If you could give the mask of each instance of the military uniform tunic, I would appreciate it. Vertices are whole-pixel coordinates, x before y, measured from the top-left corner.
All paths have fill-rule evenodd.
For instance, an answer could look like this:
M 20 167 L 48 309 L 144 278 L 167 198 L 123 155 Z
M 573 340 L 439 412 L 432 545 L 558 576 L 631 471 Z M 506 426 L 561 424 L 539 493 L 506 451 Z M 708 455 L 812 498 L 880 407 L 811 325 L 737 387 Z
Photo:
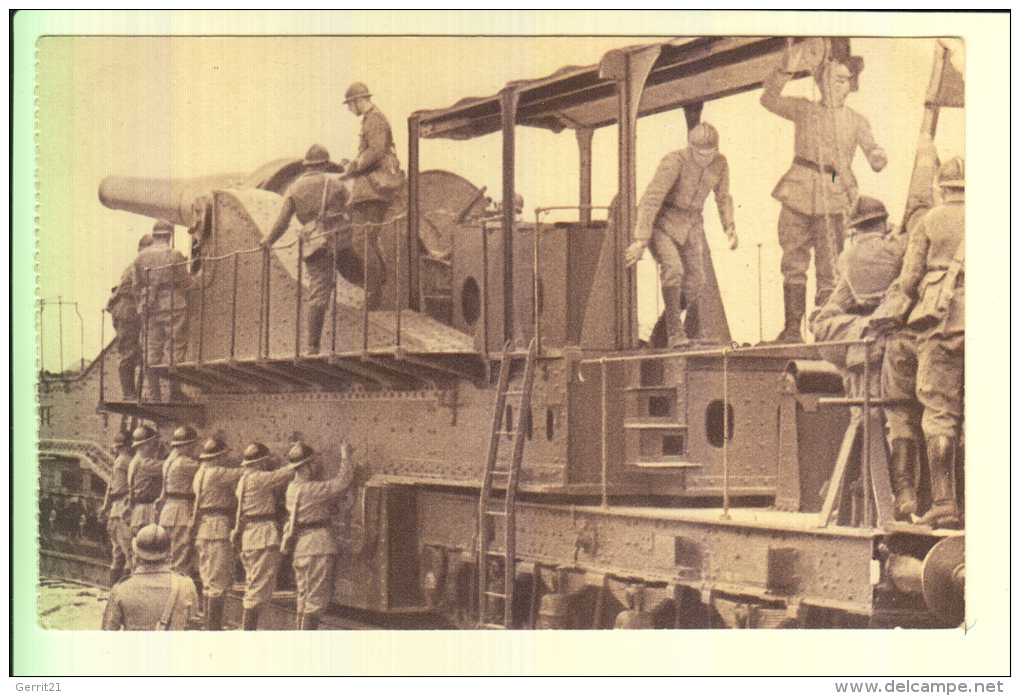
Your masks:
M 117 349 L 120 360 L 119 373 L 123 396 L 128 399 L 136 398 L 137 385 L 135 381 L 135 371 L 141 360 L 141 346 L 140 339 L 141 323 L 138 313 L 137 298 L 134 293 L 135 284 L 135 267 L 133 263 L 123 270 L 120 282 L 109 299 L 106 309 L 110 314 L 116 334 Z
M 834 265 L 843 245 L 844 217 L 857 196 L 858 186 L 852 170 L 852 160 L 859 146 L 875 167 L 884 153 L 876 143 L 867 119 L 848 107 L 833 108 L 802 98 L 780 96 L 788 77 L 775 71 L 765 82 L 760 104 L 771 112 L 794 123 L 795 129 L 794 147 L 795 157 L 792 165 L 773 190 L 772 196 L 782 203 L 778 226 L 779 241 L 783 251 L 781 266 L 785 284 L 806 285 L 812 248 L 815 254 L 817 294 L 815 304 L 822 305 L 835 285 Z
M 163 504 L 158 524 L 166 529 L 172 538 L 171 564 L 174 570 L 179 573 L 190 575 L 193 570 L 194 561 L 190 535 L 190 527 L 193 511 L 194 495 L 193 484 L 199 465 L 196 459 L 182 454 L 178 449 L 174 447 L 164 464 L 164 475 Z
M 107 529 L 112 548 L 112 559 L 111 570 L 118 572 L 125 568 L 130 569 L 133 564 L 131 530 L 125 517 L 129 515 L 128 498 L 128 469 L 132 456 L 123 452 L 118 454 L 115 460 L 103 505 L 103 510 L 107 511 Z
M 238 514 L 235 530 L 240 530 L 241 560 L 246 572 L 246 589 L 243 602 L 244 608 L 250 609 L 268 601 L 275 588 L 278 569 L 281 558 L 280 544 L 281 538 L 276 518 L 277 506 L 277 494 L 294 476 L 293 468 L 285 468 L 273 472 L 245 470 L 237 486 Z
M 127 578 L 118 583 L 111 589 L 102 621 L 102 630 L 156 630 L 165 613 L 167 603 L 171 596 L 171 571 L 168 565 L 143 563 Z M 167 630 L 184 630 L 188 621 L 200 605 L 194 582 L 188 577 L 177 575 L 176 579 L 179 584 L 178 594 L 174 602 Z
M 337 549 L 330 523 L 330 508 L 333 500 L 346 490 L 351 483 L 353 472 L 349 463 L 344 462 L 337 476 L 325 481 L 291 481 L 286 492 L 286 503 L 289 515 L 288 523 L 295 539 L 293 562 L 297 587 L 297 610 L 299 614 L 318 614 L 326 608 L 332 595 L 331 575 Z
M 187 290 L 192 287 L 193 282 L 186 268 L 184 256 L 161 239 L 139 252 L 134 264 L 134 293 L 137 298 L 139 313 L 143 320 L 140 340 L 145 349 L 147 367 L 163 366 L 184 361 L 188 342 L 187 327 Z M 163 394 L 154 372 L 150 369 L 146 375 L 144 392 L 147 399 L 157 401 L 170 394 Z M 163 386 L 167 388 L 166 379 Z
M 213 465 L 202 465 L 196 474 L 193 485 L 197 509 L 197 527 L 194 533 L 195 543 L 199 558 L 199 569 L 206 595 L 211 598 L 221 597 L 232 584 L 235 559 L 229 538 L 234 521 L 236 501 L 234 491 L 243 470 Z
M 724 228 L 734 226 L 734 211 L 733 200 L 729 192 L 729 173 L 727 159 L 722 155 L 717 153 L 708 166 L 702 167 L 695 162 L 688 149 L 674 151 L 663 158 L 651 182 L 645 191 L 638 206 L 635 239 L 650 242 L 652 251 L 659 264 L 662 287 L 682 288 L 687 297 L 693 300 L 699 296 L 704 282 L 704 250 L 706 244 L 702 211 L 709 192 L 714 191 L 717 208 Z
M 133 539 L 141 528 L 157 522 L 155 503 L 159 496 L 162 489 L 162 461 L 156 458 L 144 456 L 139 452 L 134 455 L 129 464 L 128 475 L 130 518 L 129 525 Z

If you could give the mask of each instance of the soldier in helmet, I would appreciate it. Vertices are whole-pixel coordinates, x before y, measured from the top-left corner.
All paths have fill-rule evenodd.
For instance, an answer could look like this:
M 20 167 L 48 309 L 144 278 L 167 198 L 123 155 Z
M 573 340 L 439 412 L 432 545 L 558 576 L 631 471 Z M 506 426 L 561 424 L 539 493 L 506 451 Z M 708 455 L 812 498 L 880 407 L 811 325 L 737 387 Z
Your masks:
M 353 471 L 349 458 L 350 447 L 344 442 L 339 470 L 335 477 L 324 481 L 317 480 L 313 465 L 317 454 L 311 447 L 300 441 L 294 444 L 288 453 L 287 460 L 295 469 L 295 477 L 286 490 L 288 518 L 281 547 L 286 551 L 293 544 L 293 562 L 297 591 L 298 629 L 303 630 L 316 630 L 322 613 L 327 606 L 332 594 L 331 576 L 337 550 L 330 526 L 330 509 L 332 501 L 342 494 L 351 484 Z
M 99 516 L 106 519 L 108 535 L 112 547 L 111 580 L 114 584 L 132 568 L 132 539 L 128 522 L 124 518 L 129 513 L 128 502 L 128 469 L 132 456 L 131 439 L 129 434 L 120 430 L 115 437 L 114 444 L 116 455 L 109 482 Z
M 172 540 L 171 564 L 175 572 L 191 576 L 195 574 L 194 552 L 191 543 L 190 524 L 193 513 L 194 492 L 193 481 L 199 467 L 195 454 L 199 436 L 192 427 L 186 425 L 177 428 L 173 434 L 170 453 L 163 464 L 163 490 L 157 505 L 160 509 L 159 525 L 166 529 Z
M 378 236 L 389 206 L 398 191 L 381 187 L 378 183 L 380 179 L 376 172 L 384 171 L 396 175 L 400 172 L 390 125 L 387 119 L 371 100 L 371 94 L 367 86 L 360 82 L 353 82 L 346 91 L 344 103 L 354 115 L 362 118 L 358 153 L 343 174 L 351 180 L 351 212 L 352 234 L 351 245 L 355 254 L 362 258 L 367 307 L 371 310 L 377 309 L 381 301 L 382 286 L 385 282 L 385 264 L 378 248 Z M 367 258 L 363 258 L 367 245 Z
M 931 480 L 933 505 L 923 519 L 937 528 L 959 528 L 961 524 L 956 477 L 963 416 L 965 307 L 964 302 L 964 160 L 956 156 L 941 167 L 938 176 L 943 202 L 928 211 L 911 231 L 900 275 L 891 285 L 888 296 L 872 318 L 872 325 L 879 331 L 900 329 L 893 339 L 895 350 L 884 371 L 890 399 L 908 399 L 915 394 L 923 409 L 921 420 Z
M 134 293 L 138 302 L 139 314 L 143 319 L 141 339 L 145 348 L 146 366 L 144 381 L 143 398 L 157 403 L 165 398 L 175 398 L 180 395 L 170 393 L 169 379 L 161 380 L 154 368 L 184 361 L 187 347 L 187 292 L 195 284 L 186 267 L 184 256 L 170 245 L 174 225 L 164 219 L 155 223 L 153 230 L 154 243 L 140 252 L 134 263 Z
M 157 523 L 156 501 L 162 489 L 162 460 L 160 456 L 160 444 L 157 432 L 150 427 L 144 425 L 135 429 L 132 435 L 132 444 L 134 455 L 128 466 L 128 507 L 130 511 L 129 526 L 133 538 L 143 526 Z
M 269 600 L 275 588 L 277 573 L 282 555 L 280 549 L 281 538 L 276 516 L 277 494 L 294 476 L 294 464 L 275 470 L 269 449 L 263 443 L 253 442 L 245 451 L 241 465 L 243 471 L 236 490 L 238 504 L 234 530 L 231 537 L 235 547 L 239 548 L 246 575 L 246 586 L 243 604 L 242 630 L 256 630 L 262 608 Z
M 691 338 L 700 339 L 702 333 L 698 316 L 698 308 L 704 277 L 705 234 L 704 230 L 703 207 L 709 192 L 714 191 L 717 208 L 731 250 L 737 248 L 738 240 L 735 229 L 733 200 L 729 192 L 729 170 L 726 158 L 718 152 L 719 134 L 711 124 L 700 123 L 688 133 L 688 147 L 673 152 L 664 157 L 639 203 L 633 241 L 626 253 L 626 265 L 630 266 L 638 262 L 647 246 L 651 245 L 654 257 L 659 264 L 666 325 L 671 348 L 688 344 Z M 687 309 L 687 325 L 686 330 L 681 316 L 685 304 Z
M 162 527 L 152 524 L 141 528 L 133 541 L 133 549 L 137 564 L 131 575 L 117 583 L 110 591 L 102 621 L 102 630 L 184 630 L 188 621 L 198 607 L 198 595 L 191 579 L 173 571 L 168 563 L 171 546 L 170 536 Z
M 230 540 L 230 534 L 236 510 L 236 499 L 234 493 L 242 472 L 235 466 L 230 465 L 226 457 L 229 448 L 218 436 L 206 440 L 199 458 L 201 465 L 194 479 L 195 504 L 192 521 L 190 525 L 198 554 L 199 569 L 205 593 L 207 625 L 208 630 L 222 630 L 224 595 L 227 589 L 232 585 L 235 559 Z
M 855 84 L 863 63 L 862 58 L 848 56 L 844 61 L 825 58 L 812 70 L 821 94 L 820 103 L 797 97 L 780 96 L 784 87 L 800 67 L 784 64 L 766 79 L 760 101 L 770 112 L 795 123 L 794 162 L 771 193 L 782 205 L 778 223 L 779 242 L 783 250 L 781 269 L 784 279 L 784 328 L 775 341 L 782 343 L 802 342 L 800 326 L 806 310 L 806 275 L 813 249 L 816 271 L 815 307 L 823 307 L 836 284 L 834 264 L 843 247 L 845 216 L 857 195 L 857 183 L 852 171 L 852 160 L 859 146 L 876 173 L 887 165 L 887 154 L 876 144 L 868 120 L 845 105 L 845 99 Z
M 105 310 L 110 314 L 116 334 L 117 350 L 119 357 L 119 376 L 122 388 L 122 396 L 127 401 L 137 400 L 137 370 L 141 361 L 141 351 L 140 336 L 141 324 L 138 313 L 138 299 L 135 294 L 135 267 L 133 262 L 123 270 L 120 282 L 112 291 Z M 145 234 L 139 239 L 138 253 L 147 248 L 154 242 L 151 234 Z
M 317 354 L 320 349 L 320 340 L 330 296 L 333 290 L 338 249 L 338 235 L 347 231 L 348 225 L 346 208 L 347 192 L 338 176 L 328 173 L 337 166 L 329 162 L 329 153 L 320 145 L 312 145 L 308 151 L 303 162 L 303 173 L 287 188 L 281 210 L 269 234 L 261 243 L 264 248 L 270 248 L 287 229 L 293 216 L 304 226 L 303 235 L 305 241 L 302 249 L 310 287 L 307 299 L 307 345 L 309 354 Z

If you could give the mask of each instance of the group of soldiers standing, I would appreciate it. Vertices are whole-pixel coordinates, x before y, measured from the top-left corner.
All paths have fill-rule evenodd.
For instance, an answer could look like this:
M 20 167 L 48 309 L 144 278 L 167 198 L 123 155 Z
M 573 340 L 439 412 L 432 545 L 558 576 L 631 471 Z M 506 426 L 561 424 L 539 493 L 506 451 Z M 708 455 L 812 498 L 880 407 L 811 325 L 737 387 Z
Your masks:
M 270 449 L 255 441 L 246 448 L 239 466 L 228 457 L 229 449 L 221 437 L 212 436 L 199 448 L 199 435 L 188 425 L 174 430 L 169 455 L 162 458 L 159 436 L 154 429 L 144 424 L 129 434 L 120 431 L 115 440 L 117 455 L 103 508 L 113 552 L 113 583 L 103 622 L 104 630 L 183 629 L 193 617 L 203 617 L 207 630 L 222 630 L 225 595 L 232 587 L 238 558 L 245 570 L 242 629 L 257 630 L 260 616 L 275 588 L 279 568 L 285 556 L 292 557 L 297 593 L 297 628 L 314 631 L 332 596 L 332 572 L 337 551 L 330 529 L 331 504 L 351 483 L 353 472 L 348 444 L 342 446 L 338 474 L 326 480 L 319 480 L 318 454 L 300 440 L 291 445 L 280 468 Z M 286 518 L 281 531 L 280 512 L 285 506 Z
M 858 147 L 876 173 L 888 164 L 887 154 L 875 141 L 867 119 L 844 104 L 863 67 L 863 60 L 829 47 L 819 61 L 805 56 L 814 48 L 810 44 L 804 53 L 791 52 L 765 80 L 760 102 L 769 111 L 795 124 L 794 159 L 772 194 L 782 205 L 778 223 L 784 303 L 784 327 L 773 344 L 803 343 L 801 328 L 807 309 L 807 274 L 813 251 L 816 277 L 815 308 L 808 325 L 818 342 L 861 341 L 858 345 L 822 348 L 823 355 L 843 371 L 850 396 L 880 399 L 885 411 L 896 519 L 911 521 L 919 510 L 918 490 L 925 457 L 930 474 L 931 506 L 920 520 L 940 529 L 961 527 L 962 467 L 964 336 L 964 161 L 957 156 L 940 167 L 930 136 L 921 137 L 903 225 L 893 228 L 883 202 L 860 193 L 851 166 Z M 666 155 L 639 203 L 633 241 L 624 258 L 628 266 L 637 262 L 649 245 L 659 266 L 668 346 L 677 349 L 705 336 L 698 314 L 704 276 L 705 235 L 702 208 L 712 190 L 731 249 L 738 247 L 727 161 L 719 152 L 719 134 L 711 124 L 699 123 L 690 130 L 686 148 Z M 785 84 L 808 65 L 822 97 L 819 101 L 781 95 Z M 870 384 L 864 384 L 865 362 L 869 366 Z

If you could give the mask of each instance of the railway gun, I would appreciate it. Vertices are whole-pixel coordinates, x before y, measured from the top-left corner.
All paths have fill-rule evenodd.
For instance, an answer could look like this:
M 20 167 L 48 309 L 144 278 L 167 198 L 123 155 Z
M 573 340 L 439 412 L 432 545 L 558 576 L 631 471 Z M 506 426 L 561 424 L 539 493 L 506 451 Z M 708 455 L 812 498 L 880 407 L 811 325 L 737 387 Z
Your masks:
M 280 453 L 297 436 L 315 445 L 328 469 L 336 466 L 342 441 L 353 444 L 357 466 L 354 486 L 341 503 L 333 530 L 338 542 L 334 604 L 386 615 L 430 611 L 461 628 L 937 627 L 958 625 L 963 619 L 964 534 L 894 521 L 880 403 L 849 399 L 839 375 L 811 345 L 733 346 L 709 254 L 701 320 L 714 331 L 709 344 L 669 352 L 638 343 L 635 278 L 621 263 L 634 224 L 636 124 L 644 116 L 682 108 L 689 129 L 698 124 L 704 102 L 759 88 L 770 68 L 796 39 L 709 37 L 634 46 L 608 52 L 597 66 L 565 68 L 545 78 L 511 82 L 496 94 L 409 116 L 408 187 L 391 206 L 379 234 L 386 276 L 380 309 L 365 308 L 362 270 L 353 262 L 337 278 L 319 354 L 304 351 L 304 245 L 292 228 L 273 250 L 260 249 L 301 160 L 278 160 L 253 173 L 186 181 L 110 177 L 99 189 L 103 205 L 187 226 L 191 241 L 188 345 L 185 360 L 142 368 L 182 386 L 167 402 L 124 401 L 112 383 L 118 357 L 108 346 L 81 376 L 41 381 L 41 456 L 79 463 L 100 478 L 108 468 L 104 447 L 118 429 L 146 420 L 167 434 L 180 423 L 223 433 L 237 458 L 246 443 L 258 439 Z M 510 204 L 494 217 L 485 210 L 485 191 L 455 173 L 422 168 L 421 140 L 502 136 L 502 200 L 515 194 L 515 131 L 519 126 L 574 132 L 579 150 L 578 198 L 570 221 L 517 220 Z M 616 128 L 618 146 L 618 194 L 607 206 L 592 205 L 592 137 L 599 128 Z M 962 105 L 962 89 L 940 53 L 927 108 Z M 849 39 L 828 39 L 829 50 L 850 55 Z

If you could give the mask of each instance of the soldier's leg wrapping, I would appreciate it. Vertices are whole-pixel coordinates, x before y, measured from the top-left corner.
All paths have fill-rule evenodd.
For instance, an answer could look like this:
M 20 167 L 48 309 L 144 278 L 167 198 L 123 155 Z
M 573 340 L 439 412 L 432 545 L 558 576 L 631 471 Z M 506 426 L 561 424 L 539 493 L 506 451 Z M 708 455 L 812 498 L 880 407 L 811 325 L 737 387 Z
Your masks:
M 364 201 L 352 205 L 350 210 L 352 229 L 352 250 L 363 260 L 366 306 L 371 310 L 379 309 L 382 298 L 382 287 L 386 281 L 386 270 L 384 261 L 379 250 L 378 240 L 382 224 L 388 207 L 387 203 L 380 201 Z
M 685 270 L 678 246 L 672 238 L 660 230 L 655 228 L 649 245 L 654 258 L 658 261 L 669 347 L 677 347 L 686 343 L 687 339 L 682 322 L 682 298 Z
M 959 437 L 963 411 L 964 371 L 964 335 L 960 333 L 949 337 L 933 336 L 920 338 L 918 348 L 917 397 L 923 406 L 922 428 L 926 437 L 937 435 L 955 438 Z
M 189 535 L 189 527 L 185 525 L 175 525 L 167 530 L 171 536 L 171 565 L 173 570 L 183 575 L 190 576 L 193 571 L 193 549 Z
M 705 282 L 705 274 L 704 270 L 706 241 L 703 226 L 695 223 L 688 232 L 687 240 L 678 249 L 684 268 L 683 291 L 686 306 L 685 331 L 688 338 L 699 339 L 704 337 L 704 331 L 700 319 L 699 307 L 701 296 Z
M 305 265 L 310 285 L 307 300 L 307 344 L 309 354 L 315 354 L 319 352 L 322 332 L 326 313 L 333 288 L 335 272 L 330 252 L 323 252 L 312 260 L 306 260 Z
M 308 556 L 294 556 L 293 562 L 296 590 L 296 611 L 298 627 L 300 629 L 300 617 L 305 613 L 306 601 L 309 589 L 309 580 L 310 566 L 312 557 Z
M 229 542 L 224 539 L 198 539 L 195 544 L 198 550 L 200 571 L 206 596 L 212 598 L 221 597 L 232 584 L 234 563 L 233 550 Z
M 806 309 L 806 294 L 807 272 L 810 261 L 811 235 L 811 217 L 797 212 L 783 205 L 780 214 L 778 224 L 778 239 L 783 252 L 781 260 L 781 269 L 783 276 L 784 318 L 784 328 L 775 341 L 781 343 L 798 343 L 803 340 L 800 327 Z
M 811 231 L 815 253 L 816 286 L 815 307 L 822 307 L 825 303 L 835 287 L 836 281 L 836 261 L 843 246 L 843 215 L 831 215 L 829 216 L 816 216 L 811 219 Z
M 171 321 L 172 340 L 171 345 L 171 353 L 173 364 L 184 362 L 187 356 L 189 321 L 188 323 L 188 314 L 185 307 L 175 307 L 172 314 Z
M 118 538 L 117 524 L 121 520 L 118 518 L 110 518 L 107 523 L 107 530 L 111 546 L 111 583 L 115 584 L 125 573 L 130 571 L 130 565 Z

